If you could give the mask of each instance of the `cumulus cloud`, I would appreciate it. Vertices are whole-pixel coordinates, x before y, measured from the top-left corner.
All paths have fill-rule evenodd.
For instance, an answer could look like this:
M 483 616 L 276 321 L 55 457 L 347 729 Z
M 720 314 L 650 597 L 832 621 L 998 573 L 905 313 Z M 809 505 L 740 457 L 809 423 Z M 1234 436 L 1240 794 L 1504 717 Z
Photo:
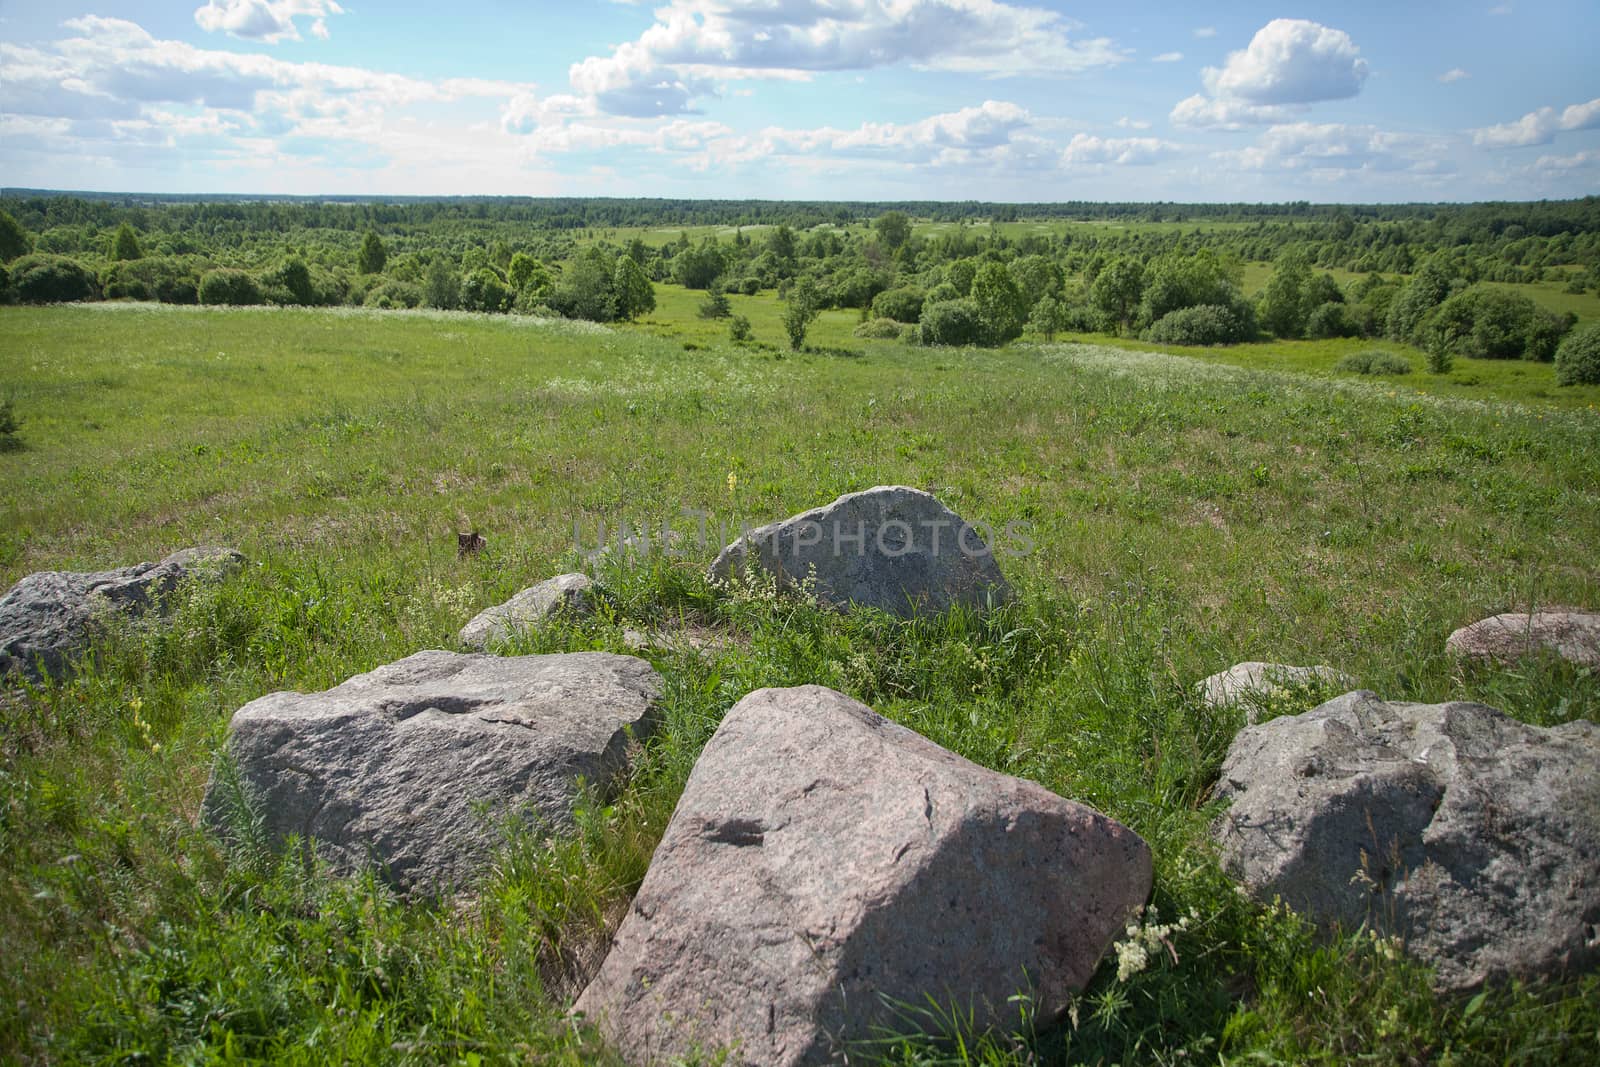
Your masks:
M 1557 133 L 1600 128 L 1600 97 L 1584 103 L 1571 105 L 1558 112 L 1554 107 L 1545 107 L 1525 115 L 1513 122 L 1473 130 L 1474 145 L 1492 148 L 1519 147 L 1552 143 Z
M 295 19 L 311 18 L 310 33 L 324 40 L 329 36 L 325 18 L 342 12 L 342 8 L 333 0 L 210 0 L 194 11 L 194 22 L 207 32 L 222 32 L 238 38 L 274 43 L 283 40 L 301 40 Z
M 1179 145 L 1152 137 L 1103 139 L 1097 136 L 1080 133 L 1075 135 L 1062 154 L 1062 162 L 1067 165 L 1104 164 L 1129 165 L 1149 165 L 1171 157 L 1179 150 Z
M 1470 74 L 1465 70 L 1458 67 L 1450 70 L 1438 76 L 1437 80 L 1442 83 L 1449 84 L 1469 78 Z
M 1070 23 L 1054 11 L 988 0 L 671 0 L 655 12 L 655 22 L 636 40 L 617 46 L 610 55 L 589 57 L 571 66 L 570 83 L 608 113 L 636 116 L 668 115 L 690 111 L 694 100 L 713 91 L 716 82 L 760 78 L 805 79 L 824 72 L 863 70 L 899 64 L 998 77 L 1017 74 L 1058 75 L 1113 64 L 1127 58 L 1107 38 L 1077 39 L 1069 36 Z
M 1207 92 L 1184 99 L 1173 110 L 1170 120 L 1179 125 L 1233 127 L 1254 123 L 1281 122 L 1292 113 L 1284 109 L 1356 96 L 1368 75 L 1369 67 L 1346 32 L 1303 19 L 1275 19 L 1258 31 L 1245 49 L 1231 52 L 1222 68 L 1206 67 L 1201 74 Z
M 1297 123 L 1275 125 L 1263 133 L 1255 145 L 1237 152 L 1220 154 L 1248 170 L 1267 170 L 1345 172 L 1360 171 L 1428 173 L 1441 173 L 1452 166 L 1441 158 L 1447 146 L 1442 138 L 1385 131 L 1369 125 Z
M 1184 57 L 1184 53 L 1177 51 L 1172 51 L 1159 54 L 1152 58 L 1152 62 L 1161 63 L 1180 62 Z
M 1581 170 L 1600 169 L 1600 151 L 1584 150 L 1569 156 L 1544 155 L 1539 157 L 1532 166 L 1535 171 L 1547 174 L 1563 174 Z

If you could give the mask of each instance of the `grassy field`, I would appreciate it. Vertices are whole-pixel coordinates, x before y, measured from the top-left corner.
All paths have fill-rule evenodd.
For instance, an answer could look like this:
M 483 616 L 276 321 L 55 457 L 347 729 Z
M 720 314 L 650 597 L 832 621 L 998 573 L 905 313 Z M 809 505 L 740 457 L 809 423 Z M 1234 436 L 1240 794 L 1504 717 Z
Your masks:
M 692 317 L 699 296 L 663 286 L 653 322 L 618 330 L 459 314 L 196 310 L 135 305 L 0 309 L 0 387 L 14 394 L 24 448 L 0 454 L 0 577 L 131 563 L 196 543 L 233 543 L 253 561 L 240 580 L 186 602 L 170 630 L 112 633 L 73 679 L 0 702 L 0 1061 L 40 1062 L 605 1063 L 605 1054 L 563 1014 L 640 877 L 697 753 L 726 709 L 752 687 L 814 682 L 837 687 L 967 757 L 1097 806 L 1144 834 L 1157 855 L 1157 908 L 1195 918 L 1167 956 L 1127 979 L 1104 967 L 1079 1002 L 1076 1023 L 1039 1036 L 988 1036 L 957 1050 L 904 1037 L 860 1058 L 894 1063 L 1591 1062 L 1600 1052 L 1600 979 L 1495 989 L 1469 1002 L 1434 997 L 1421 970 L 1360 933 L 1320 943 L 1297 917 L 1241 899 L 1206 845 L 1213 777 L 1241 718 L 1200 708 L 1192 683 L 1241 659 L 1334 664 L 1389 699 L 1478 698 L 1540 725 L 1600 715 L 1600 679 L 1548 661 L 1461 674 L 1442 653 L 1449 630 L 1489 612 L 1549 603 L 1600 606 L 1600 424 L 1593 393 L 1538 397 L 1496 377 L 1457 395 L 1425 395 L 1426 372 L 1382 383 L 1326 375 L 1327 354 L 1285 346 L 1280 357 L 1201 353 L 1195 358 L 1071 343 L 956 352 L 853 339 L 853 314 L 825 314 L 806 353 L 783 353 L 771 297 L 731 298 L 769 347 L 729 345 L 725 325 Z M 585 548 L 622 521 L 673 524 L 691 537 L 689 558 L 612 563 L 599 574 L 607 605 L 593 621 L 535 632 L 523 650 L 621 649 L 624 625 L 684 623 L 736 633 L 735 648 L 709 663 L 679 652 L 651 654 L 666 679 L 665 728 L 621 798 L 586 810 L 572 839 L 512 842 L 473 898 L 404 905 L 371 880 L 327 878 L 243 845 L 225 847 L 193 825 L 210 766 L 232 710 L 266 691 L 316 689 L 423 648 L 447 647 L 470 614 L 574 563 L 574 523 Z M 969 519 L 1028 522 L 1033 551 L 1004 563 L 1021 597 L 997 616 L 915 623 L 828 614 L 756 591 L 722 598 L 700 576 L 718 544 L 695 544 L 693 510 L 729 526 L 779 517 L 884 482 L 926 487 Z M 454 534 L 475 527 L 489 540 L 482 556 L 457 559 Z

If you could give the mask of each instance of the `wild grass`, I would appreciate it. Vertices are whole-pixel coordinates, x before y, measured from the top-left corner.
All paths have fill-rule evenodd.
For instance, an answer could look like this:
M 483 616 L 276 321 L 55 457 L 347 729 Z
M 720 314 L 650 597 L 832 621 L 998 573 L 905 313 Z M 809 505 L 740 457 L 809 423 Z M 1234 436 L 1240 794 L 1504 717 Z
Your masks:
M 890 1063 L 1233 1062 L 1579 1062 L 1600 1052 L 1597 979 L 1496 989 L 1475 1000 L 1440 999 L 1394 946 L 1359 933 L 1326 944 L 1293 915 L 1244 900 L 1219 870 L 1207 842 L 1211 781 L 1243 714 L 1202 709 L 1192 683 L 1245 658 L 1334 665 L 1390 699 L 1478 698 L 1536 724 L 1600 717 L 1600 680 L 1550 661 L 1462 673 L 1442 653 L 1448 631 L 1485 613 L 1547 603 L 1600 605 L 1600 474 L 1593 412 L 1417 394 L 1371 383 L 1079 344 L 947 352 L 854 340 L 850 357 L 654 336 L 650 328 L 576 332 L 478 316 L 0 308 L 0 378 L 26 416 L 24 449 L 0 455 L 0 577 L 137 562 L 195 542 L 236 544 L 253 562 L 236 582 L 188 598 L 167 629 L 110 633 L 73 679 L 9 695 L 0 712 L 0 1058 L 29 1062 L 603 1062 L 604 1051 L 563 1015 L 642 874 L 696 756 L 727 708 L 753 687 L 812 683 L 833 686 L 971 759 L 1099 807 L 1145 835 L 1158 857 L 1153 922 L 1188 924 L 1129 974 L 1108 962 L 1062 1026 L 1035 1034 L 1019 1001 L 1019 1033 L 937 1042 L 889 1032 L 863 1056 Z M 446 647 L 471 613 L 576 562 L 603 520 L 613 535 L 621 520 L 681 530 L 686 558 L 617 559 L 597 572 L 605 604 L 595 619 L 537 629 L 507 651 L 624 650 L 623 629 L 686 625 L 735 638 L 722 653 L 648 652 L 665 678 L 664 727 L 619 798 L 587 806 L 571 838 L 510 838 L 494 871 L 471 897 L 405 904 L 372 879 L 338 879 L 202 833 L 193 820 L 230 713 L 262 692 L 321 688 L 422 648 Z M 837 616 L 758 586 L 722 597 L 702 577 L 722 527 L 772 519 L 880 482 L 924 486 L 972 520 L 1028 523 L 1032 551 L 1002 561 L 1020 597 L 1001 613 L 906 623 L 875 615 Z M 916 1004 L 905 1028 L 961 1031 L 959 1011 Z M 453 532 L 476 526 L 489 541 L 479 557 L 457 559 Z

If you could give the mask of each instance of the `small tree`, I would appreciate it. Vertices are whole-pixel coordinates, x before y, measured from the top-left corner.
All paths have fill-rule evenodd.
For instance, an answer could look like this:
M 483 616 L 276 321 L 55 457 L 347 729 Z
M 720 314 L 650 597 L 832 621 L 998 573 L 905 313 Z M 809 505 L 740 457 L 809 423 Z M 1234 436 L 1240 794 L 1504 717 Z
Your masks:
M 7 263 L 32 251 L 33 245 L 32 239 L 15 218 L 6 211 L 0 210 L 0 262 Z
M 991 262 L 983 265 L 975 276 L 971 289 L 971 298 L 978 311 L 983 333 L 982 342 L 987 345 L 1001 346 L 1021 335 L 1027 314 L 1021 293 L 1009 270 L 1003 264 Z
M 12 451 L 22 448 L 22 443 L 18 435 L 20 423 L 15 413 L 14 399 L 9 393 L 4 400 L 0 400 L 0 451 Z
M 358 255 L 358 272 L 363 275 L 377 274 L 382 273 L 387 262 L 387 251 L 380 237 L 375 231 L 369 230 L 364 237 Z
M 508 279 L 512 287 L 519 293 L 527 293 L 537 296 L 550 286 L 552 279 L 549 269 L 538 259 L 526 253 L 518 252 L 513 255 L 508 270 Z
M 1281 254 L 1275 270 L 1262 295 L 1258 312 L 1261 324 L 1277 336 L 1283 338 L 1299 338 L 1305 335 L 1309 310 L 1306 306 L 1306 292 L 1311 279 L 1311 272 L 1304 253 L 1297 249 L 1291 249 Z
M 502 313 L 510 309 L 512 294 L 492 268 L 485 266 L 476 269 L 463 280 L 460 289 L 460 304 L 465 310 L 489 313 Z
M 631 256 L 624 255 L 618 258 L 615 269 L 613 289 L 615 293 L 617 318 L 630 321 L 639 316 L 654 311 L 656 307 L 656 296 L 650 279 L 643 269 Z
M 698 308 L 699 317 L 705 319 L 718 319 L 730 317 L 732 313 L 731 303 L 721 287 L 714 284 L 707 290 L 707 295 Z
M 811 279 L 802 278 L 790 288 L 787 302 L 782 315 L 783 324 L 792 350 L 798 351 L 802 349 L 810 326 L 821 312 L 821 297 Z
M 904 212 L 890 211 L 879 217 L 874 224 L 880 240 L 892 252 L 897 251 L 906 244 L 912 234 L 912 224 L 910 219 Z
M 1062 304 L 1051 295 L 1043 295 L 1034 306 L 1029 322 L 1033 331 L 1043 336 L 1047 342 L 1053 342 L 1056 334 L 1065 328 L 1065 310 Z
M 1143 292 L 1143 268 L 1138 261 L 1124 257 L 1113 261 L 1098 273 L 1091 290 L 1091 301 L 1097 310 L 1120 329 L 1125 331 L 1131 324 Z
M 431 307 L 442 309 L 453 309 L 458 306 L 460 297 L 460 278 L 452 264 L 442 255 L 436 255 L 425 273 L 424 290 L 426 303 Z
M 134 229 L 125 221 L 119 226 L 113 241 L 111 258 L 116 261 L 136 260 L 143 258 L 144 253 Z
M 745 342 L 753 339 L 753 332 L 750 320 L 742 315 L 733 315 L 729 324 L 729 331 L 730 339 L 734 342 Z

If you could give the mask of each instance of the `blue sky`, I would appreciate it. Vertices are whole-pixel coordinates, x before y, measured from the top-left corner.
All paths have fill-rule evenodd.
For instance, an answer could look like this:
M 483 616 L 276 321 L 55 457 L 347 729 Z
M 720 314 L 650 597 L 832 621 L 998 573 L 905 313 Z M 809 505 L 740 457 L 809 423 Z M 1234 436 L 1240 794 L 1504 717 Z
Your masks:
M 1377 201 L 1565 198 L 1600 192 L 1600 4 L 1579 2 L 1229 4 L 1000 2 L 996 0 L 660 0 L 656 3 L 363 3 L 358 0 L 208 0 L 207 4 L 79 0 L 38 4 L 0 0 L 0 185 L 161 192 L 587 195 L 865 199 Z

